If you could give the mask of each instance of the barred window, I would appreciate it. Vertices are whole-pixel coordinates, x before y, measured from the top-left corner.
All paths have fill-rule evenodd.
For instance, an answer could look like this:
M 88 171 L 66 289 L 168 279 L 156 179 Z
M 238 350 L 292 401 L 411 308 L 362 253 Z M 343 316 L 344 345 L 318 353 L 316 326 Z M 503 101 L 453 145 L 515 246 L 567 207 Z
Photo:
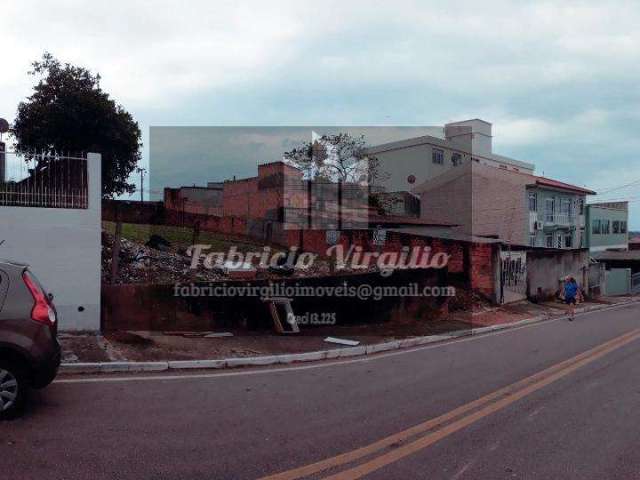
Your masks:
M 620 233 L 620 222 L 616 220 L 614 220 L 612 224 L 612 231 L 615 235 L 616 234 Z
M 601 221 L 598 219 L 594 219 L 592 222 L 592 234 L 601 234 Z
M 546 235 L 545 239 L 547 248 L 553 248 L 553 235 Z
M 440 149 L 433 149 L 432 152 L 432 162 L 435 164 L 443 165 L 444 161 L 444 151 Z

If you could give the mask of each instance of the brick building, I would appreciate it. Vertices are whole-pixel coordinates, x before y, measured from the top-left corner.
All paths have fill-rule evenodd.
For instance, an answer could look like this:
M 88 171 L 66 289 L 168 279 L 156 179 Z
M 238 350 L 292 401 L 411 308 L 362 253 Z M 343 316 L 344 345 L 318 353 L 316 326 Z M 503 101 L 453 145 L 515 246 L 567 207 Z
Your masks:
M 218 182 L 210 182 L 206 187 L 194 186 L 189 187 L 185 186 L 177 188 L 165 188 L 164 195 L 164 201 L 166 207 L 174 210 L 188 213 L 215 216 L 222 216 L 223 212 L 222 206 L 223 198 L 223 184 Z
M 164 201 L 166 209 L 177 216 L 191 214 L 228 219 L 236 219 L 246 226 L 246 234 L 254 237 L 287 245 L 291 245 L 291 234 L 287 231 L 357 228 L 368 228 L 368 216 L 378 212 L 369 208 L 368 187 L 356 184 L 310 181 L 304 179 L 302 170 L 279 161 L 258 165 L 258 176 L 241 179 L 235 179 L 200 187 L 165 188 Z
M 206 188 L 197 186 L 174 188 L 165 188 L 164 201 L 166 208 L 189 213 L 219 216 L 239 217 L 246 220 L 255 219 L 270 219 L 275 220 L 283 215 L 281 210 L 287 207 L 304 208 L 306 204 L 306 193 L 303 189 L 302 171 L 281 161 L 258 165 L 258 176 L 240 179 L 227 180 L 223 182 L 209 182 Z

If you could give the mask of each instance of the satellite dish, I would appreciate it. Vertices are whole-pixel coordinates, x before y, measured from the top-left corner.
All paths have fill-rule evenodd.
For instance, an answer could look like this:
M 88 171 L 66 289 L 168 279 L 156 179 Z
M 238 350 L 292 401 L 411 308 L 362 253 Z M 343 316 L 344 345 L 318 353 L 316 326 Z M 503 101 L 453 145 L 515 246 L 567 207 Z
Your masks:
M 9 128 L 9 124 L 7 120 L 3 118 L 0 118 L 0 133 L 4 133 L 8 132 Z

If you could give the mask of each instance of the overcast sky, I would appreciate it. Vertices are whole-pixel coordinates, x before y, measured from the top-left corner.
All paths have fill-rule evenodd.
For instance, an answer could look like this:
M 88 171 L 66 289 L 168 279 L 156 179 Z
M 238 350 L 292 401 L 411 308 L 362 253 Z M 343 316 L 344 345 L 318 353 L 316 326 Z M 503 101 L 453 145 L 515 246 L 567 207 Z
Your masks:
M 18 102 L 28 95 L 34 78 L 26 76 L 30 63 L 46 49 L 62 60 L 86 66 L 102 75 L 102 87 L 135 116 L 145 133 L 145 160 L 148 156 L 149 127 L 168 125 L 436 125 L 478 116 L 494 124 L 494 152 L 537 164 L 537 173 L 604 191 L 603 199 L 632 199 L 632 228 L 640 229 L 640 29 L 640 4 L 636 2 L 506 2 L 490 1 L 406 2 L 348 1 L 301 2 L 129 1 L 88 2 L 72 1 L 39 2 L 2 0 L 0 6 L 1 73 L 0 78 L 0 115 L 12 122 Z M 610 189 L 639 180 L 626 188 Z

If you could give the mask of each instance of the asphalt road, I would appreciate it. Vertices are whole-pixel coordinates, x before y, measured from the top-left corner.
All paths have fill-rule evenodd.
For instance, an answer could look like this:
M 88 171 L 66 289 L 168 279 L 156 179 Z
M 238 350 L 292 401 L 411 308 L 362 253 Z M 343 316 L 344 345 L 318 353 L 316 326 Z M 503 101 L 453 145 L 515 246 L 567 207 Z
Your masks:
M 567 479 L 640 479 L 640 305 L 578 316 L 574 322 L 558 320 L 422 348 L 361 359 L 265 370 L 179 375 L 163 375 L 63 379 L 35 396 L 24 419 L 0 424 L 0 451 L 2 478 L 47 479 L 280 479 L 312 478 L 351 479 L 497 479 L 506 478 Z

